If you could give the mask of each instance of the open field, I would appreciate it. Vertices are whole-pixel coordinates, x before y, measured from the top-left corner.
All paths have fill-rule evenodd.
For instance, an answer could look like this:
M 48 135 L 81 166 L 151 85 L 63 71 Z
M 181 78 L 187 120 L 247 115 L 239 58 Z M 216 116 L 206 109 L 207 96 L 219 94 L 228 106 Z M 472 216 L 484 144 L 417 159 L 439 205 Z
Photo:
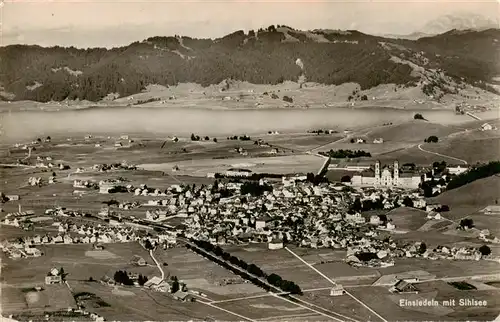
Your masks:
M 117 295 L 113 287 L 109 287 L 98 283 L 78 282 L 69 283 L 75 292 L 88 292 L 96 295 L 108 303 L 110 307 L 104 307 L 94 308 L 95 312 L 109 320 L 164 320 L 166 316 L 170 320 L 178 320 L 203 319 L 207 317 L 211 317 L 218 320 L 234 320 L 234 316 L 210 307 L 201 303 L 184 303 L 177 301 L 165 294 L 142 290 L 134 287 L 123 287 L 122 291 L 132 292 L 134 296 L 124 296 L 120 294 Z
M 414 271 L 417 268 L 421 269 L 429 273 L 434 275 L 438 278 L 461 276 L 481 275 L 496 274 L 500 274 L 500 265 L 498 262 L 486 261 L 480 261 L 444 260 L 430 260 L 415 258 L 404 258 L 395 260 L 395 265 L 391 267 L 381 268 L 377 270 L 383 275 L 390 274 L 398 274 L 410 271 Z
M 397 230 L 409 231 L 413 231 L 419 228 L 427 222 L 427 213 L 424 211 L 412 208 L 405 207 L 401 207 L 393 210 L 387 213 L 387 217 L 395 224 Z
M 140 167 L 147 170 L 160 171 L 170 171 L 176 164 L 180 169 L 176 173 L 195 176 L 206 176 L 207 173 L 221 173 L 231 168 L 245 168 L 257 173 L 283 173 L 281 174 L 316 172 L 321 166 L 325 159 L 311 155 L 295 155 L 293 156 L 254 158 L 250 159 L 246 158 L 220 159 L 207 159 L 194 161 L 184 161 L 173 163 L 151 164 L 142 164 Z
M 3 314 L 8 314 L 19 313 L 26 310 L 33 312 L 55 311 L 60 310 L 65 310 L 69 307 L 76 307 L 76 305 L 72 295 L 66 285 L 62 284 L 60 285 L 44 285 L 42 291 L 38 292 L 36 291 L 24 292 L 22 287 L 15 287 L 4 285 L 2 287 L 2 295 L 1 304 Z
M 449 307 L 453 312 L 446 314 L 446 318 L 454 320 L 470 320 L 468 319 L 490 321 L 496 318 L 500 312 L 500 295 L 499 290 L 475 290 L 469 291 L 459 290 L 445 282 L 439 281 L 432 281 L 434 282 L 420 283 L 416 287 L 422 292 L 433 291 L 437 293 L 434 298 L 434 299 L 439 302 L 447 301 L 455 299 L 455 303 Z M 460 305 L 460 300 L 467 300 L 486 301 L 487 305 L 483 307 L 476 305 Z
M 450 125 L 448 126 L 436 123 L 432 123 L 421 120 L 413 120 L 408 122 L 377 128 L 370 132 L 366 137 L 368 141 L 372 141 L 377 138 L 383 138 L 385 143 L 386 142 L 423 143 L 424 139 L 433 135 L 441 138 L 462 130 L 462 127 Z
M 252 319 L 261 319 L 265 318 L 270 319 L 278 319 L 282 316 L 287 316 L 302 315 L 308 313 L 310 311 L 273 296 L 268 296 L 261 298 L 255 298 L 229 302 L 217 303 L 215 305 L 222 308 L 233 311 L 244 316 L 246 316 Z
M 440 138 L 440 142 L 433 144 L 427 144 L 423 146 L 426 150 L 452 156 L 466 161 L 471 164 L 478 162 L 488 162 L 492 160 L 498 160 L 500 153 L 500 133 L 498 130 L 486 131 L 476 131 L 463 132 L 458 135 L 445 138 Z M 451 160 L 444 160 L 451 164 L 455 163 Z
M 347 294 L 340 296 L 330 296 L 330 290 L 321 290 L 317 291 L 309 292 L 301 298 L 306 301 L 343 315 L 347 317 L 356 319 L 358 321 L 382 321 L 377 316 L 361 305 Z
M 37 258 L 19 259 L 20 260 L 9 259 L 5 259 L 2 274 L 5 281 L 10 285 L 20 285 L 24 287 L 33 287 L 44 283 L 44 278 L 49 270 L 54 267 L 63 267 L 68 274 L 67 281 L 86 280 L 92 277 L 97 280 L 105 275 L 112 276 L 116 270 L 126 270 L 151 277 L 160 273 L 150 258 L 148 253 L 137 243 L 123 243 L 121 244 L 106 244 L 104 254 L 112 253 L 112 256 L 100 256 L 99 258 L 87 256 L 89 251 L 94 252 L 91 245 L 87 244 L 75 245 L 54 245 L 38 247 L 45 255 Z M 143 257 L 151 266 L 138 267 L 130 264 L 133 255 L 138 255 Z M 95 255 L 99 253 L 91 253 Z
M 446 204 L 450 207 L 450 211 L 443 215 L 448 219 L 456 220 L 465 216 L 476 213 L 489 205 L 493 205 L 499 196 L 500 182 L 500 176 L 492 176 L 483 179 L 477 180 L 473 182 L 455 189 L 447 191 L 436 197 L 430 199 L 430 201 L 442 204 Z
M 201 291 L 210 296 L 210 298 L 218 300 L 264 293 L 264 291 L 256 286 L 245 282 L 230 271 L 218 265 L 183 247 L 178 247 L 165 250 L 157 250 L 154 255 L 160 263 L 166 263 L 169 265 L 163 268 L 167 275 L 176 276 L 180 281 L 184 281 L 187 285 L 189 289 Z M 230 280 L 238 282 L 233 284 L 224 285 L 224 282 Z

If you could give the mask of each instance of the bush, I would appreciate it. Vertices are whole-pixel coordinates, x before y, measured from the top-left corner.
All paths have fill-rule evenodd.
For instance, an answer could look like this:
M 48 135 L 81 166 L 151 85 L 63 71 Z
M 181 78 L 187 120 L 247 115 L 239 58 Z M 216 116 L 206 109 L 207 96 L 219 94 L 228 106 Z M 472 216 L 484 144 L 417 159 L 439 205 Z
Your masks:
M 417 120 L 425 120 L 425 119 L 422 114 L 417 113 L 414 115 L 414 119 Z
M 485 245 L 484 245 L 479 248 L 479 252 L 483 255 L 481 256 L 487 256 L 491 254 L 491 250 L 489 246 Z
M 351 182 L 351 177 L 347 175 L 346 175 L 341 178 L 341 182 Z
M 287 96 L 283 96 L 283 101 L 290 102 L 288 103 L 293 103 L 293 99 L 291 97 Z
M 424 139 L 424 142 L 429 143 L 437 143 L 439 139 L 438 138 L 437 136 L 430 136 L 426 139 Z
M 460 221 L 459 227 L 463 229 L 468 228 L 473 228 L 474 226 L 473 220 L 469 218 L 465 218 Z

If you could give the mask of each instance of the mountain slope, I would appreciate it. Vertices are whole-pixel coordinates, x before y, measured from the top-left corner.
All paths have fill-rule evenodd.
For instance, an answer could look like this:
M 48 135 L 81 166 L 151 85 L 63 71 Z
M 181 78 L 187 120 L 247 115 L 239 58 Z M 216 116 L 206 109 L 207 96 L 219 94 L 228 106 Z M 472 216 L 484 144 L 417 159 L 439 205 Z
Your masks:
M 204 85 L 217 84 L 228 78 L 259 84 L 274 84 L 289 80 L 297 81 L 301 76 L 312 82 L 327 84 L 357 83 L 364 89 L 390 83 L 406 86 L 425 85 L 429 95 L 434 95 L 434 88 L 452 90 L 469 83 L 488 89 L 487 83 L 494 83 L 493 78 L 500 75 L 498 60 L 500 31 L 493 30 L 471 33 L 451 33 L 434 37 L 422 38 L 417 41 L 388 39 L 369 35 L 356 31 L 321 30 L 301 31 L 285 26 L 272 27 L 248 32 L 238 31 L 218 39 L 195 39 L 187 37 L 154 37 L 122 47 L 108 50 L 103 48 L 85 49 L 15 45 L 0 48 L 0 96 L 5 99 L 45 101 L 71 99 L 98 101 L 110 93 L 119 93 L 121 97 L 139 92 L 149 84 L 171 85 L 180 83 L 191 82 Z M 296 63 L 299 57 L 303 67 Z

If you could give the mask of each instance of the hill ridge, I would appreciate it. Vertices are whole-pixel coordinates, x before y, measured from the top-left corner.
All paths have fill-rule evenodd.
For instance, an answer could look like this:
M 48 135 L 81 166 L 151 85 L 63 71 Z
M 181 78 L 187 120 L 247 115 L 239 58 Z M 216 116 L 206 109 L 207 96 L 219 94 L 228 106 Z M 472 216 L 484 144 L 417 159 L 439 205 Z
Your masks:
M 494 86 L 499 85 L 500 67 L 498 61 L 500 30 L 448 32 L 437 36 L 421 38 L 415 41 L 369 35 L 355 30 L 340 31 L 319 29 L 304 31 L 278 25 L 255 31 L 237 31 L 216 39 L 198 39 L 185 36 L 155 36 L 123 46 L 110 49 L 100 48 L 79 49 L 72 47 L 42 47 L 35 45 L 12 45 L 0 48 L 0 97 L 4 100 L 31 100 L 39 102 L 73 100 L 99 101 L 111 93 L 118 93 L 120 97 L 140 93 L 148 84 L 172 85 L 191 82 L 203 85 L 219 84 L 227 78 L 257 84 L 278 84 L 284 81 L 297 81 L 304 76 L 308 82 L 330 85 L 340 85 L 346 83 L 358 83 L 362 90 L 385 84 L 394 84 L 406 87 L 420 86 L 427 96 L 438 99 L 447 93 L 456 93 L 470 85 L 495 92 Z

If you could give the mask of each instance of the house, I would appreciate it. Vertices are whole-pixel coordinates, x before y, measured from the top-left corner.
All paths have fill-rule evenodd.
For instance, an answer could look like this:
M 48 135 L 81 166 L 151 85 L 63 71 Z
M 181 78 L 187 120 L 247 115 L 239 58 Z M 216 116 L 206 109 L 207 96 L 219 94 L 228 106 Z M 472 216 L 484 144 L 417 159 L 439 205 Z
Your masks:
M 134 255 L 132 259 L 131 258 L 131 263 L 138 266 L 145 266 L 147 264 L 145 260 L 141 257 L 137 255 Z
M 117 142 L 113 145 L 116 147 L 122 147 L 122 143 L 121 142 Z
M 390 288 L 390 291 L 393 293 L 412 293 L 416 294 L 419 292 L 418 291 L 414 285 L 404 280 L 399 280 L 394 286 Z
M 486 131 L 493 130 L 493 126 L 492 125 L 488 123 L 484 123 L 481 127 L 482 132 L 483 131 Z
M 9 201 L 18 201 L 19 199 L 19 195 L 6 195 L 6 199 L 7 197 Z
M 330 291 L 330 296 L 339 296 L 345 294 L 345 291 L 342 285 L 338 284 L 337 284 L 331 288 Z
M 190 294 L 181 290 L 179 290 L 173 294 L 174 299 L 186 302 L 187 301 L 191 301 L 194 299 L 189 295 Z
M 265 228 L 268 223 L 272 220 L 269 216 L 264 216 L 257 219 L 256 218 L 255 225 L 255 229 L 261 229 Z
M 447 168 L 446 168 L 449 174 L 456 175 L 458 175 L 467 171 L 468 169 L 468 167 L 459 165 L 455 166 L 447 166 Z
M 382 222 L 379 216 L 375 215 L 372 215 L 370 218 L 370 224 L 374 225 L 378 225 L 382 224 Z
M 281 249 L 285 246 L 283 246 L 283 241 L 278 239 L 273 239 L 268 245 L 268 249 L 272 250 L 276 250 Z
M 483 209 L 482 212 L 487 215 L 500 215 L 500 205 L 490 205 Z
M 53 284 L 57 284 L 62 283 L 62 271 L 56 268 L 52 268 L 49 272 L 45 278 L 45 284 L 49 284 L 47 285 Z
M 144 284 L 144 287 L 149 288 L 153 288 L 158 286 L 162 281 L 163 280 L 159 277 L 155 276 L 150 279 Z
M 116 187 L 114 183 L 101 181 L 99 184 L 99 193 L 103 194 L 107 194 L 111 192 Z
M 377 138 L 373 140 L 373 143 L 376 144 L 382 144 L 384 142 L 383 138 Z

